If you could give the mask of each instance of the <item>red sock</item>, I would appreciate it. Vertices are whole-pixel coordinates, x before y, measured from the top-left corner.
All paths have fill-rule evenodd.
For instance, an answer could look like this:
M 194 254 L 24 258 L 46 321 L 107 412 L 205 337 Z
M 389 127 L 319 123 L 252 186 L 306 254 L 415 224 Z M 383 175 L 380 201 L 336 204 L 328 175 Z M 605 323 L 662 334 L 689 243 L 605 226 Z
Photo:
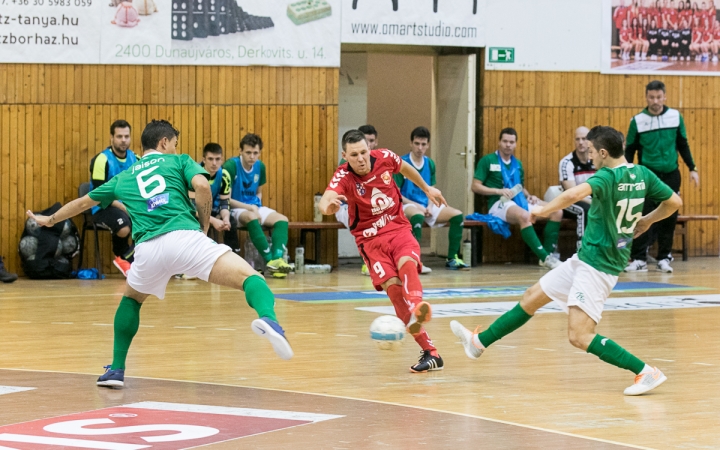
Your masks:
M 419 278 L 417 266 L 413 261 L 406 261 L 399 271 L 399 276 L 403 286 L 402 293 L 403 297 L 414 305 L 416 305 L 422 301 L 423 292 L 421 283 Z
M 407 325 L 410 319 L 411 315 L 410 309 L 403 296 L 403 289 L 401 285 L 392 284 L 387 288 L 387 293 L 395 309 L 397 317 L 399 318 Z
M 437 357 L 438 355 L 436 348 L 433 344 L 432 341 L 424 328 L 423 328 L 421 332 L 414 336 L 413 336 L 416 341 L 424 351 L 429 350 L 433 356 Z

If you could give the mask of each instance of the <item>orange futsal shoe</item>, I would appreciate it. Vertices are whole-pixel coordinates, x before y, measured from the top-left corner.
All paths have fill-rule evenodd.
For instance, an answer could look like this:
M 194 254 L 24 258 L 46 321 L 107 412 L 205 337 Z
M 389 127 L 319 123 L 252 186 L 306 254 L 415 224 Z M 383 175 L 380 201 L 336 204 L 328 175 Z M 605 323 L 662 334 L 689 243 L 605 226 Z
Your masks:
M 129 272 L 131 268 L 131 263 L 123 259 L 119 256 L 113 260 L 113 263 L 123 275 L 127 278 Z

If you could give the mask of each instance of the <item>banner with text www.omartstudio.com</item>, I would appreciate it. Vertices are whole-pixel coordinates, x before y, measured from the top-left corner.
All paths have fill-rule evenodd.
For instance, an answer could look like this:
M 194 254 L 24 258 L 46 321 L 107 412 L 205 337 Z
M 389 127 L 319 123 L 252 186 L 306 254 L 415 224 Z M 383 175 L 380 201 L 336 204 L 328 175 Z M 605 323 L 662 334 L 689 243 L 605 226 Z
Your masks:
M 485 46 L 485 34 L 486 0 L 342 0 L 342 43 L 390 44 L 480 47 Z
M 0 45 L 3 62 L 36 63 L 212 65 L 258 65 L 336 67 L 340 62 L 340 0 L 45 0 L 0 0 Z

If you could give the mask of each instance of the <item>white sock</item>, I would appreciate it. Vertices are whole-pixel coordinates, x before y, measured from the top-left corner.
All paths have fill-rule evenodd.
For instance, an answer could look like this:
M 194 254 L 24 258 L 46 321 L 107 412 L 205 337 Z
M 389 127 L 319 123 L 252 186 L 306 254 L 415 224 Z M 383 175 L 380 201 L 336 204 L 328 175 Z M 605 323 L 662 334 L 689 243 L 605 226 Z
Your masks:
M 485 348 L 479 339 L 479 335 L 477 334 L 473 334 L 473 338 L 472 339 L 475 346 L 482 349 L 486 349 Z
M 647 364 L 646 363 L 643 369 L 640 373 L 639 375 L 645 374 L 648 373 L 652 373 L 655 369 Z

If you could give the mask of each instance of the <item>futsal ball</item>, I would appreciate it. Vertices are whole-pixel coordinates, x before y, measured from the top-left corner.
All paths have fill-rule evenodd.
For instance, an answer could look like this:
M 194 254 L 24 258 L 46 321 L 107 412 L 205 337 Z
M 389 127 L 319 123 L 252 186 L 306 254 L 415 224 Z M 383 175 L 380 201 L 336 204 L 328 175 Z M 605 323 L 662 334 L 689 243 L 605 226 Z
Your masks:
M 379 349 L 384 350 L 395 350 L 401 346 L 406 330 L 405 324 L 397 317 L 388 315 L 384 315 L 376 318 L 372 323 L 370 327 L 370 337 L 375 342 Z

